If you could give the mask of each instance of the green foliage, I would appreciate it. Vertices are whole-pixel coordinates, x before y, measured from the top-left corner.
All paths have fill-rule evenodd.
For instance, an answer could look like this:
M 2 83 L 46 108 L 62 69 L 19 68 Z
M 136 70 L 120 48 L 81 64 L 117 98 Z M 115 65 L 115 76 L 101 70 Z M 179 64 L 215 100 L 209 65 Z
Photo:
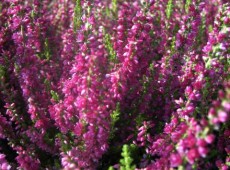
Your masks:
M 176 50 L 176 45 L 175 47 L 176 43 L 176 39 L 174 35 L 171 42 L 171 50 L 172 54 L 174 54 Z
M 59 101 L 59 97 L 58 93 L 52 90 L 50 91 L 52 98 L 53 100 L 54 98 L 54 101 L 58 102 Z
M 171 15 L 173 11 L 173 5 L 174 7 L 173 3 L 173 0 L 169 0 L 167 6 L 166 11 L 166 15 L 168 19 L 170 19 Z
M 4 77 L 6 73 L 5 67 L 1 65 L 0 66 L 0 78 Z
M 107 17 L 110 17 L 111 13 L 111 9 L 110 11 L 109 7 L 106 7 L 105 9 L 105 13 Z
M 31 18 L 34 19 L 35 17 L 35 13 L 33 9 L 31 12 Z
M 111 166 L 107 169 L 109 170 L 113 170 L 115 169 Z
M 2 4 L 0 4 L 0 17 L 2 14 Z
M 220 55 L 223 50 L 222 49 L 222 43 L 220 43 L 215 45 L 214 45 L 211 52 L 209 53 L 209 57 L 204 60 L 205 62 L 205 68 L 207 69 L 211 69 L 212 67 L 211 63 L 212 63 L 213 60 L 217 58 L 219 61 L 223 63 L 224 67 L 224 71 L 228 72 L 227 71 L 230 65 L 230 59 L 221 55 Z M 229 49 L 228 47 L 227 52 L 230 52 L 230 48 Z
M 205 68 L 210 69 L 211 67 L 211 60 L 213 59 L 209 58 L 205 60 Z
M 55 159 L 54 162 L 54 167 L 58 168 L 56 169 L 61 169 L 61 165 L 58 159 Z
M 47 130 L 44 136 L 44 142 L 45 140 L 47 144 L 51 146 L 54 146 L 55 142 L 55 139 L 58 133 L 59 134 L 60 133 L 58 129 L 53 127 L 52 127 L 48 129 Z
M 73 22 L 74 31 L 75 33 L 77 29 L 79 29 L 82 23 L 81 16 L 82 18 L 82 11 L 81 0 L 76 0 L 76 4 L 74 9 L 74 13 Z
M 229 168 L 230 166 L 230 162 L 226 162 L 226 164 Z
M 47 61 L 51 59 L 52 54 L 51 53 L 51 47 L 50 49 L 48 38 L 46 38 L 43 45 L 43 50 L 41 52 L 37 53 L 37 57 L 41 60 L 47 60 Z
M 195 47 L 198 48 L 199 48 L 199 47 L 202 43 L 205 36 L 206 22 L 206 15 L 204 15 L 202 16 L 201 25 L 200 24 L 199 29 L 198 36 L 196 38 L 196 42 L 197 42 Z
M 120 161 L 120 169 L 123 170 L 133 170 L 135 169 L 135 165 L 132 165 L 133 161 L 132 157 L 131 159 L 131 154 L 134 149 L 135 149 L 135 145 L 133 145 L 133 144 L 129 146 L 130 145 L 124 144 L 126 145 L 123 145 L 121 156 L 123 157 Z
M 111 40 L 111 35 L 107 34 L 105 34 L 104 39 L 104 43 L 107 51 L 109 55 L 109 60 L 114 63 L 118 62 L 117 61 L 116 51 L 113 49 L 113 46 Z
M 116 108 L 112 113 L 111 116 L 111 126 L 110 139 L 113 139 L 115 131 L 116 131 L 115 125 L 118 120 L 119 120 L 120 114 L 120 103 L 117 103 Z
M 46 60 L 50 60 L 51 56 L 51 51 L 50 51 L 48 39 L 46 37 L 44 45 L 44 56 Z
M 178 168 L 178 170 L 185 170 L 185 169 L 181 164 Z
M 143 123 L 144 120 L 145 122 L 146 118 L 145 114 L 139 114 L 136 118 L 135 120 L 136 122 L 137 127 L 140 127 Z
M 117 18 L 118 12 L 118 4 L 117 0 L 112 0 L 112 10 L 116 18 Z
M 188 14 L 190 3 L 191 5 L 192 0 L 186 0 L 185 9 L 185 10 Z
M 61 134 L 63 133 L 59 132 L 55 134 L 55 138 L 58 138 L 61 142 L 61 150 L 66 153 L 67 152 L 74 146 L 78 146 L 79 149 L 82 149 L 83 147 L 83 143 L 77 142 L 79 143 L 76 143 L 74 142 L 75 136 L 76 135 L 72 132 L 68 132 L 65 134 Z
M 118 16 L 118 4 L 117 0 L 112 0 L 111 4 L 111 8 L 109 7 L 105 7 L 104 13 L 106 17 L 116 20 Z
M 47 91 L 50 91 L 51 87 L 51 85 L 50 81 L 47 79 L 44 80 L 44 84 L 45 86 Z

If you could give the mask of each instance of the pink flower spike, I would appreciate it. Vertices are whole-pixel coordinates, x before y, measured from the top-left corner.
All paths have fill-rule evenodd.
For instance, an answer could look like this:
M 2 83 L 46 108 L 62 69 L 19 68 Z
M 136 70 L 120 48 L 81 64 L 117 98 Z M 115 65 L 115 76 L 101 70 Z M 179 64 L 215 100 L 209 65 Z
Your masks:
M 219 121 L 223 123 L 227 121 L 228 120 L 228 116 L 226 112 L 221 110 L 219 111 L 218 112 L 218 117 Z
M 213 134 L 209 134 L 211 135 L 206 136 L 205 141 L 209 144 L 210 144 L 214 141 L 215 137 Z
M 181 156 L 177 153 L 173 153 L 175 154 L 171 154 L 170 159 L 170 166 L 173 167 L 177 167 L 182 164 L 182 160 Z

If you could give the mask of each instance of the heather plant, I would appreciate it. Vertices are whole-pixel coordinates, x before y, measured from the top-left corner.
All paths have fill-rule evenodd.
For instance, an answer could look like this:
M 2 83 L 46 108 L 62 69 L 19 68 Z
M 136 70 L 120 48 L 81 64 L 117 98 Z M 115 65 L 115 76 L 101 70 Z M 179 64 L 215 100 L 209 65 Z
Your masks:
M 182 170 L 197 169 L 214 169 L 227 170 L 230 166 L 230 120 L 230 3 L 226 0 L 123 0 L 43 0 L 1 0 L 0 5 L 0 169 L 5 170 L 21 169 L 25 170 L 60 169 L 67 170 L 88 169 L 122 169 L 126 170 L 141 169 L 171 170 L 176 169 Z

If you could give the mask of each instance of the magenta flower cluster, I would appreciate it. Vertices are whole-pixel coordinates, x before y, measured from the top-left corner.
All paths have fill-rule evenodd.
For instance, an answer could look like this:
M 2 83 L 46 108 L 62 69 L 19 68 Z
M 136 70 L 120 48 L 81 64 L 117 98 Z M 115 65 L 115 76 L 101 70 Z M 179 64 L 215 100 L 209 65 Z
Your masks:
M 96 0 L 1 0 L 0 5 L 0 170 L 12 170 L 16 169 L 29 170 L 57 169 L 70 170 L 120 169 L 127 170 L 139 169 L 154 170 L 193 170 L 213 169 L 228 170 L 230 166 L 230 3 L 226 0 Z

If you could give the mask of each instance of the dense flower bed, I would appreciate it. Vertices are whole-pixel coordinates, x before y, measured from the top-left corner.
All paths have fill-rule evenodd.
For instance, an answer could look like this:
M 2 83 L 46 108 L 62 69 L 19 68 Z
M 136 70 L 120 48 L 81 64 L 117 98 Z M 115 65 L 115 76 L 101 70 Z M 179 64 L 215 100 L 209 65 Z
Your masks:
M 159 170 L 193 170 L 214 169 L 227 170 L 230 166 L 230 11 L 230 3 L 226 0 L 87 0 L 1 0 L 0 5 L 0 170 L 13 170 L 17 169 L 26 170 L 58 169 L 71 170 L 84 169 L 88 170 L 101 169 L 112 169 L 131 170 L 136 169 Z

